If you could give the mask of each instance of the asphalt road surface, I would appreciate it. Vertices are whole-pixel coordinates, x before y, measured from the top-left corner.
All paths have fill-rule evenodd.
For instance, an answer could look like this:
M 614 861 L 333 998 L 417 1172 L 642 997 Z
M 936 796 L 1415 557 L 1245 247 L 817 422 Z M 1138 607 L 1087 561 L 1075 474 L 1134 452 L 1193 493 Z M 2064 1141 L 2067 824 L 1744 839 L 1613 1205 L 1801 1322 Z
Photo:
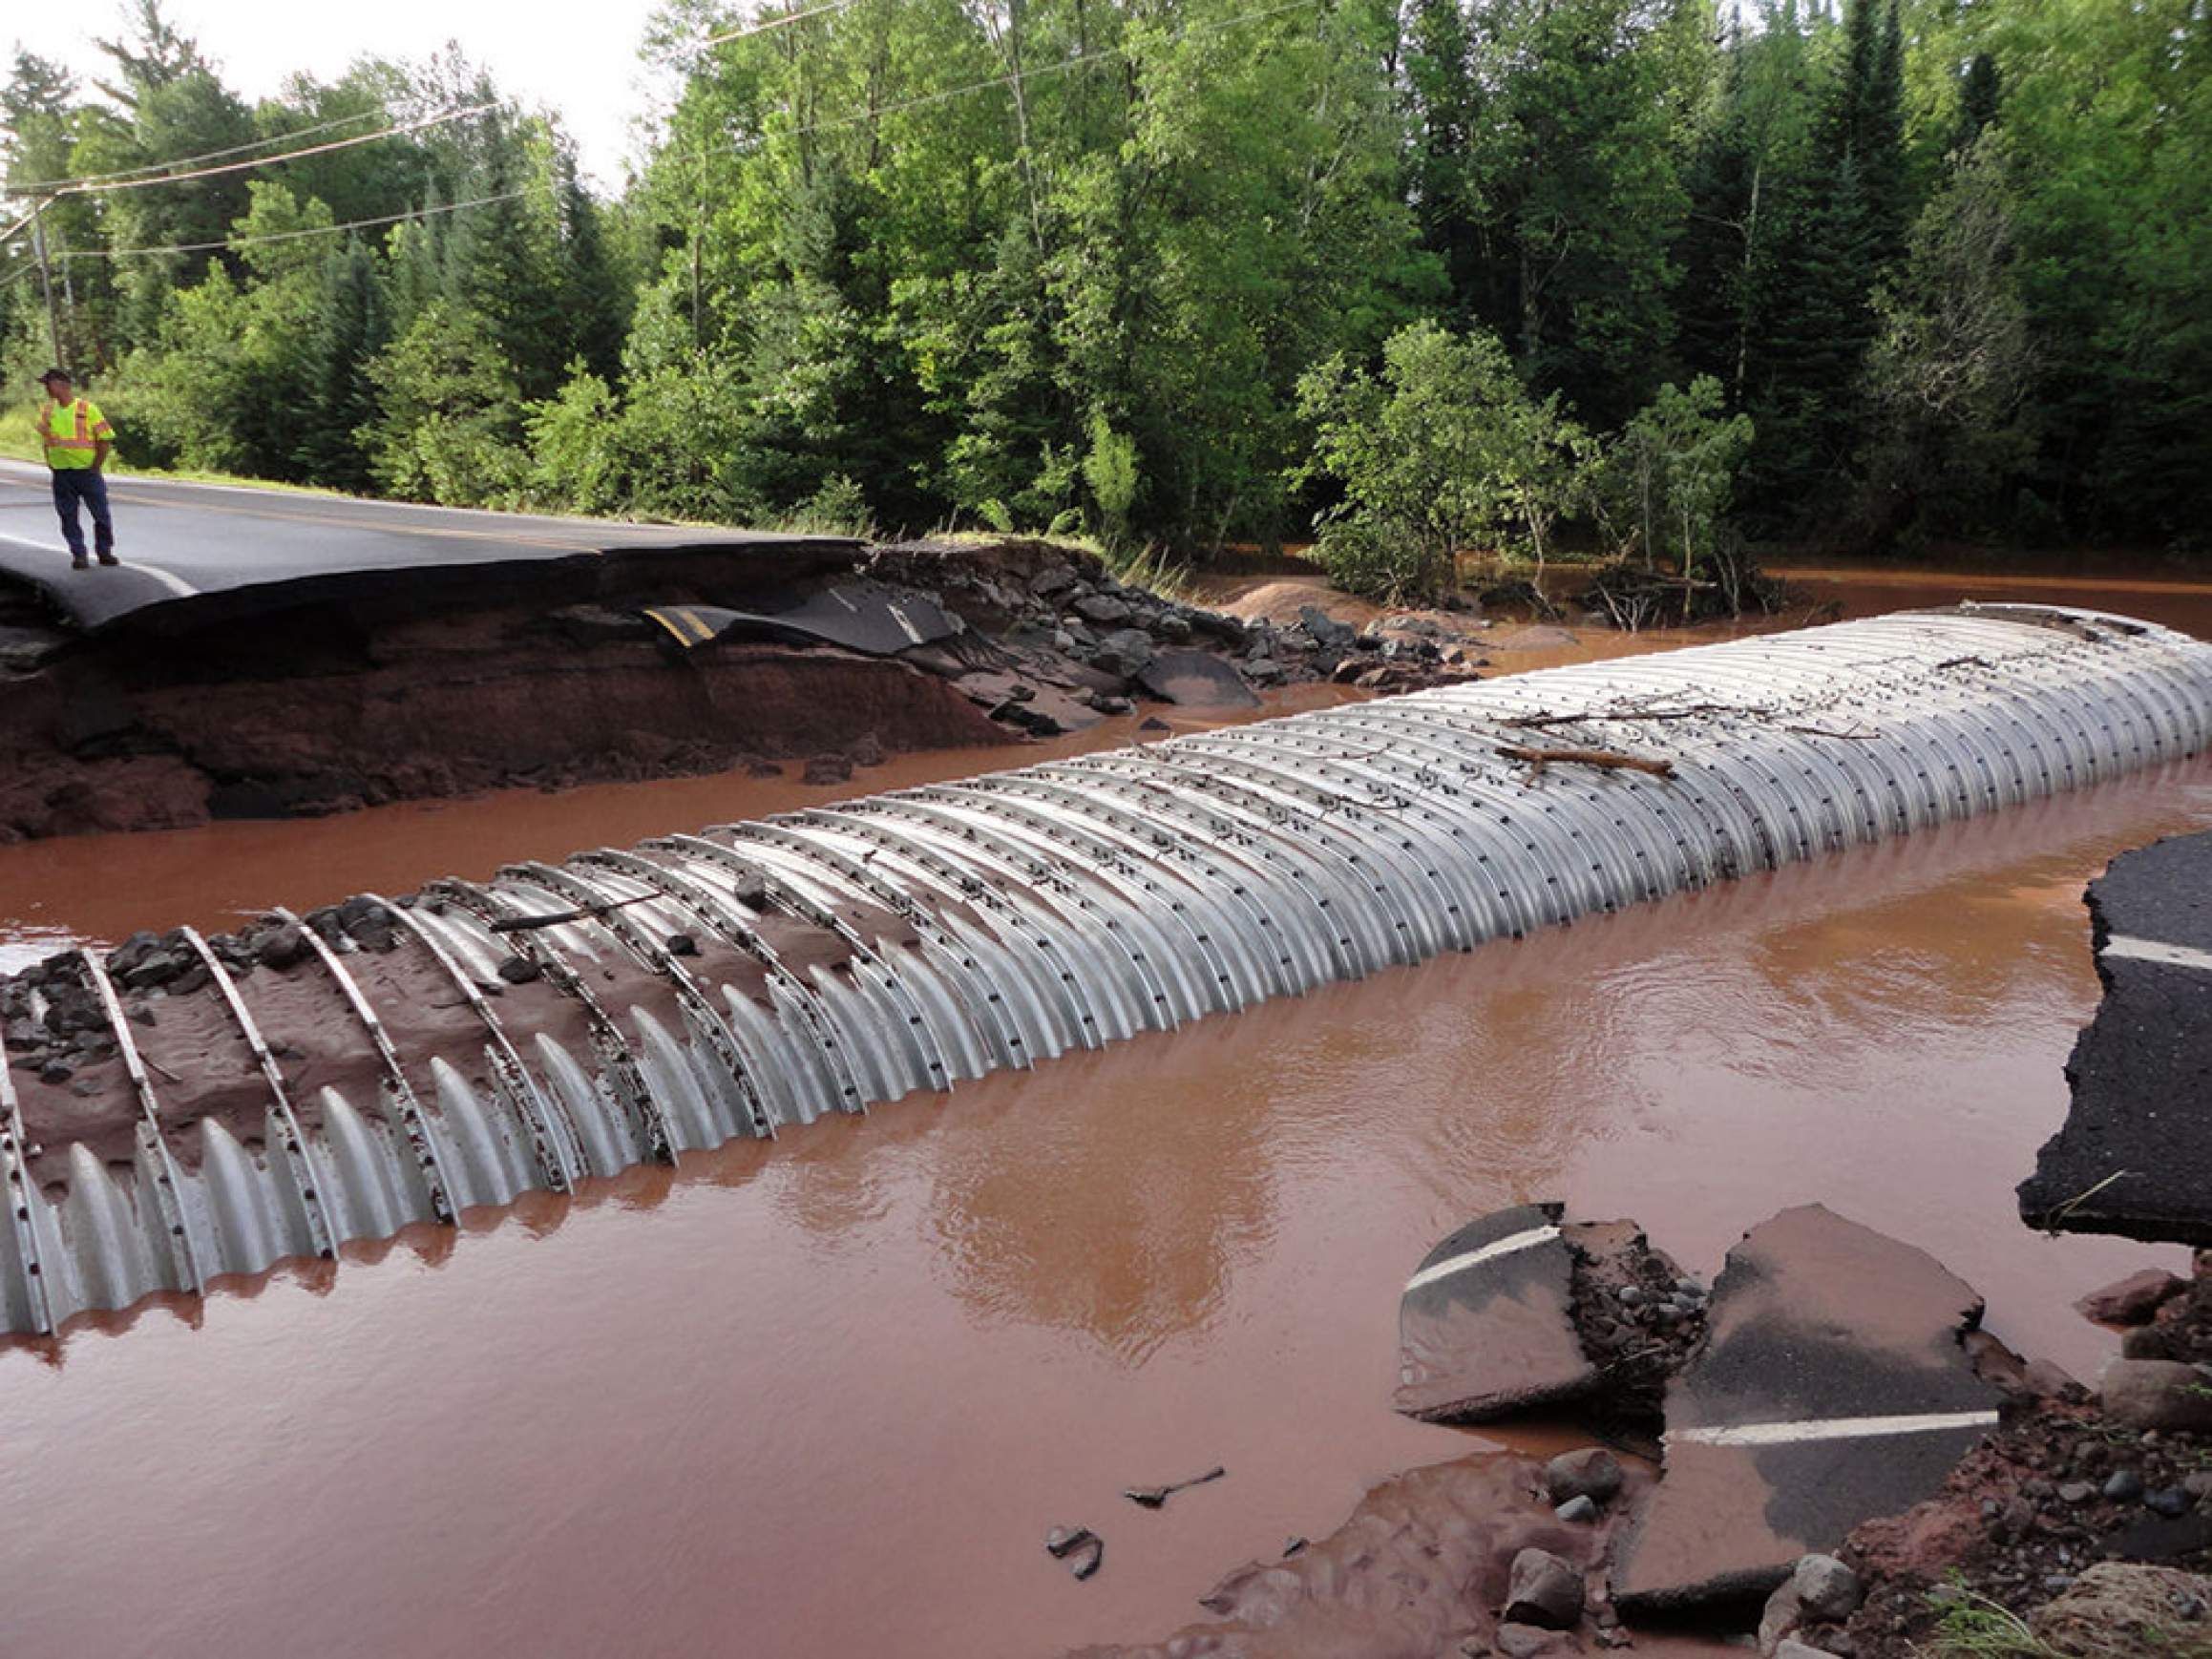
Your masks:
M 121 567 L 72 571 L 42 466 L 0 459 L 0 578 L 34 585 L 74 625 L 91 632 L 140 612 L 237 612 L 282 605 L 294 588 L 315 593 L 377 590 L 400 573 L 487 576 L 499 567 L 648 554 L 836 543 L 830 539 L 450 509 L 242 487 L 111 475 L 109 489 Z

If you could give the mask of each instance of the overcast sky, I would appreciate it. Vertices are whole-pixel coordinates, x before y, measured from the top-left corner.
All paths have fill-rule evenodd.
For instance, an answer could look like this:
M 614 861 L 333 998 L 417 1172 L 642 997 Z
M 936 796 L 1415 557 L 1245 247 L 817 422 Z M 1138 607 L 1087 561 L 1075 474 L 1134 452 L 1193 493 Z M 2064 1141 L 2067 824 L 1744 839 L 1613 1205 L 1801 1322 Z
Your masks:
M 580 4 L 525 0 L 332 0 L 305 7 L 296 0 L 170 0 L 165 11 L 220 66 L 227 83 L 250 100 L 275 93 L 285 75 L 302 70 L 328 81 L 364 53 L 419 60 L 455 39 L 471 60 L 487 68 L 503 91 L 526 104 L 544 104 L 558 111 L 579 146 L 585 167 L 604 186 L 620 184 L 622 158 L 631 152 L 631 120 L 648 108 L 648 91 L 637 51 L 657 0 L 593 0 Z M 6 6 L 0 45 L 17 45 L 88 74 L 105 66 L 94 38 L 121 32 L 121 8 L 112 0 L 49 6 L 25 0 Z

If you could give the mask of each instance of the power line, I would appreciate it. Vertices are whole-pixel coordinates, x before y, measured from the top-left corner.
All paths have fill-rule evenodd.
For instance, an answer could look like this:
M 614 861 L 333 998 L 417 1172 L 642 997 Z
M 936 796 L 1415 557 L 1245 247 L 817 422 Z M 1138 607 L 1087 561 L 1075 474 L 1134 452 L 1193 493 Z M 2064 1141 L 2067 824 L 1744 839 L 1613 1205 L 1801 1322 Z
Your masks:
M 56 256 L 64 260 L 85 258 L 111 259 L 221 250 L 341 233 L 356 229 L 379 227 L 515 200 L 531 193 L 525 188 L 452 203 L 335 224 L 196 243 L 123 249 L 96 248 L 62 251 Z
M 814 17 L 849 9 L 858 0 L 832 0 L 830 3 L 766 20 L 758 21 L 703 38 L 696 44 L 701 48 L 712 47 L 775 30 Z
M 187 167 L 294 140 L 383 116 L 383 110 L 370 110 L 248 143 L 184 158 L 177 158 L 104 174 L 8 185 L 8 193 L 25 195 L 38 192 L 58 191 L 74 186 L 139 177 L 176 167 Z
M 77 184 L 53 191 L 53 200 L 68 196 L 98 195 L 215 177 L 271 166 L 304 158 L 331 153 L 395 136 L 413 134 L 483 113 L 497 106 L 492 102 L 448 112 L 373 133 L 266 157 L 154 177 Z M 10 186 L 4 194 L 29 194 Z
M 1133 48 L 1126 44 L 1100 48 L 1030 70 L 1011 73 L 924 94 L 859 113 L 781 129 L 774 136 L 798 136 L 867 123 L 914 109 L 947 101 L 971 93 L 1014 85 L 1106 60 L 1127 57 Z M 1186 28 L 1177 38 L 1207 34 L 1324 4 L 1327 0 L 1288 0 L 1281 4 Z M 713 149 L 663 153 L 653 159 L 685 160 L 726 154 L 736 146 L 720 146 Z

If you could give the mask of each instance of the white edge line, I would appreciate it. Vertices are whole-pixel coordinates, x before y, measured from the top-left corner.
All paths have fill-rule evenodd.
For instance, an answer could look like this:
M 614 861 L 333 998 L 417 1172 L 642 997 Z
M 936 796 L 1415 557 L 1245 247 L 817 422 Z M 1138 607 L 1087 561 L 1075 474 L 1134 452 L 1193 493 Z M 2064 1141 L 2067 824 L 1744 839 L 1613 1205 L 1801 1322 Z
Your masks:
M 1489 1260 L 1527 1250 L 1559 1237 L 1560 1229 L 1554 1226 L 1547 1226 L 1507 1236 L 1472 1251 L 1452 1257 L 1418 1272 L 1405 1284 L 1404 1294 Z
M 2171 966 L 2212 972 L 2212 952 L 2142 938 L 2116 936 L 2108 939 L 2101 954 Z
M 1692 1444 L 1717 1446 L 1758 1446 L 1894 1436 L 1991 1426 L 2000 1420 L 1995 1409 L 1948 1414 L 1835 1418 L 1669 1430 L 1662 1438 L 1666 1445 Z

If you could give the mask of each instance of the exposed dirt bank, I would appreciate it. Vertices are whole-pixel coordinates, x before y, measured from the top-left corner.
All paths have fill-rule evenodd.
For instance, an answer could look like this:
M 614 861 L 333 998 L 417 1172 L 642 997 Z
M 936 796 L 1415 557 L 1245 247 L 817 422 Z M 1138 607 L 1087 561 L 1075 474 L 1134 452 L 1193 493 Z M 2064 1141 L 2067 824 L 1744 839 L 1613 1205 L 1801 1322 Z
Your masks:
M 1313 680 L 1350 659 L 1385 663 L 1383 640 L 1243 623 L 1123 586 L 1085 553 L 1040 542 L 882 547 L 797 568 L 713 556 L 655 578 L 649 591 L 604 591 L 585 604 L 523 599 L 317 604 L 171 638 L 112 633 L 78 640 L 11 624 L 0 635 L 0 840 L 186 827 L 220 818 L 315 815 L 404 800 L 445 798 L 510 785 L 560 786 L 799 763 L 828 783 L 890 753 L 1013 743 L 1079 728 L 1141 703 L 1253 699 L 1252 689 Z M 916 598 L 947 626 L 907 630 L 896 651 L 819 642 L 760 620 L 831 592 Z M 647 605 L 747 614 L 718 639 L 684 642 L 641 613 Z
M 1814 1651 L 1873 1659 L 2014 1652 L 2036 1659 L 2203 1659 L 2212 1653 L 2212 1251 L 2200 1251 L 2191 1279 L 2148 1270 L 2083 1305 L 2128 1330 L 2121 1357 L 2105 1370 L 2096 1395 L 2072 1385 L 2022 1389 L 2022 1409 L 1960 1462 L 1937 1496 L 1900 1516 L 1862 1525 L 1842 1553 L 1867 1585 L 1865 1600 L 1846 1621 L 1798 1637 Z

